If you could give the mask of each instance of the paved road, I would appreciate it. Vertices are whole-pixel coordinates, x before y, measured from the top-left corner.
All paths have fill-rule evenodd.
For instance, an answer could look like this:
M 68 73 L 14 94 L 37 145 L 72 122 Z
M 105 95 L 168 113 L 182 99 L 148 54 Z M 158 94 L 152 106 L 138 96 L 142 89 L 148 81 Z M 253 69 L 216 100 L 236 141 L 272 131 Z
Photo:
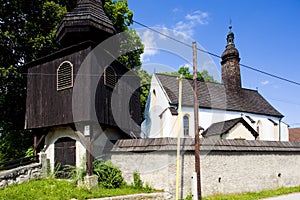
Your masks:
M 300 200 L 300 193 L 293 193 L 292 194 L 284 195 L 275 197 L 260 199 L 263 200 Z

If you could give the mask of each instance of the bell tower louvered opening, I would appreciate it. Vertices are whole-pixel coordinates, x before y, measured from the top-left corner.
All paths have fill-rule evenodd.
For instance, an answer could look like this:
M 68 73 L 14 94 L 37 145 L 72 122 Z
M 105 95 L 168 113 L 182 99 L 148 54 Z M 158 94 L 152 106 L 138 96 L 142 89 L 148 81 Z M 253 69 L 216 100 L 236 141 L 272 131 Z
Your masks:
M 67 61 L 61 63 L 57 70 L 57 91 L 63 90 L 66 89 L 73 87 L 73 66 L 71 62 Z
M 104 80 L 104 84 L 109 87 L 114 88 L 116 84 L 117 80 L 116 74 L 113 68 L 109 66 L 105 69 L 104 77 L 105 75 Z

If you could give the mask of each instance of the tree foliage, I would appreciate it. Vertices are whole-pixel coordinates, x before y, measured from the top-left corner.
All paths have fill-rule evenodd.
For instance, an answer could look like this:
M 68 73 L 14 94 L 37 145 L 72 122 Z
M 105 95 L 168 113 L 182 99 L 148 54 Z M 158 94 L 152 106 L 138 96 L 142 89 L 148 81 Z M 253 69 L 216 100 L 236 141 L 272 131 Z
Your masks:
M 141 78 L 140 86 L 140 90 L 141 94 L 140 95 L 140 99 L 141 107 L 142 111 L 144 111 L 146 103 L 148 96 L 149 91 L 150 89 L 151 75 L 147 73 L 147 71 L 143 69 L 141 69 L 137 71 L 138 76 Z
M 32 143 L 32 138 L 29 131 L 24 131 L 26 91 L 26 70 L 23 65 L 60 49 L 61 47 L 55 36 L 57 28 L 64 14 L 75 7 L 77 1 L 71 0 L 0 0 L 2 6 L 0 10 L 0 108 L 0 161 L 12 159 L 25 155 L 25 153 Z M 142 43 L 135 30 L 127 28 L 132 24 L 133 12 L 128 8 L 127 0 L 105 0 L 104 9 L 107 14 L 114 24 L 118 33 L 127 31 L 130 38 L 121 45 L 132 45 L 140 47 L 118 59 L 128 68 L 139 70 L 141 65 L 140 55 L 143 51 Z
M 190 71 L 188 67 L 181 66 L 178 70 L 177 72 L 164 72 L 163 74 L 179 76 L 180 75 L 182 75 L 183 78 L 192 79 L 193 79 L 193 75 Z M 209 74 L 207 70 L 204 70 L 200 72 L 197 72 L 197 80 L 207 82 L 216 82 L 214 83 L 218 82 Z
M 139 76 L 141 78 L 140 89 L 141 95 L 140 93 L 141 110 L 144 110 L 150 87 L 150 82 L 151 76 L 145 70 L 141 69 L 142 62 L 140 56 L 144 51 L 144 46 L 142 42 L 135 29 L 129 27 L 133 22 L 133 12 L 128 7 L 127 0 L 120 0 L 116 1 L 112 0 L 105 0 L 104 9 L 109 18 L 113 23 L 118 33 L 126 34 L 126 40 L 121 41 L 121 51 L 128 52 L 125 50 L 131 49 L 131 51 L 119 57 L 118 60 L 125 66 L 130 69 L 134 70 Z
M 1 0 L 0 19 L 0 84 L 0 108 L 1 112 L 0 119 L 0 160 L 5 160 L 14 159 L 25 155 L 26 151 L 33 141 L 29 131 L 24 130 L 26 91 L 26 71 L 24 64 L 46 55 L 59 49 L 59 44 L 55 38 L 55 32 L 61 18 L 66 11 L 66 9 L 55 2 L 43 0 L 32 0 L 28 1 L 22 0 Z
M 140 55 L 144 52 L 144 47 L 140 38 L 134 28 L 128 28 L 133 22 L 133 12 L 128 7 L 127 0 L 120 0 L 116 1 L 110 0 L 105 0 L 104 8 L 107 15 L 114 25 L 117 31 L 117 33 L 121 33 L 126 34 L 127 39 L 121 42 L 121 51 L 126 52 L 126 49 L 133 49 L 132 51 L 125 54 L 119 57 L 118 60 L 125 66 L 130 69 L 139 70 L 142 64 L 140 59 Z

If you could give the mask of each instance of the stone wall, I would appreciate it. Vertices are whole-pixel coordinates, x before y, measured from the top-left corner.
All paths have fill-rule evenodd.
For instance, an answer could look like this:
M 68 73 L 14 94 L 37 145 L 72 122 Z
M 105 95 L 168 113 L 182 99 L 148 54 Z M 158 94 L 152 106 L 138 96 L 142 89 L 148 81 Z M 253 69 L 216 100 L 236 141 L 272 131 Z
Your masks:
M 0 172 L 0 188 L 3 188 L 10 185 L 14 184 L 18 184 L 34 179 L 42 178 L 46 175 L 47 171 L 46 154 L 42 153 L 40 155 L 39 161 L 41 162 L 15 168 L 13 169 Z
M 202 192 L 203 196 L 220 193 L 236 193 L 252 191 L 259 191 L 269 189 L 275 189 L 279 187 L 288 187 L 300 185 L 300 143 L 282 142 L 248 141 L 226 140 L 201 140 L 201 174 Z M 142 180 L 149 183 L 153 187 L 157 189 L 162 189 L 172 195 L 175 196 L 176 170 L 176 139 L 167 138 L 163 139 L 129 140 L 122 140 L 117 142 L 112 150 L 111 161 L 120 167 L 127 182 L 133 182 L 133 173 L 136 169 L 140 172 Z M 193 139 L 186 139 L 181 141 L 180 174 L 180 185 L 179 192 L 181 199 L 192 192 L 192 175 L 195 169 L 194 154 L 194 146 Z

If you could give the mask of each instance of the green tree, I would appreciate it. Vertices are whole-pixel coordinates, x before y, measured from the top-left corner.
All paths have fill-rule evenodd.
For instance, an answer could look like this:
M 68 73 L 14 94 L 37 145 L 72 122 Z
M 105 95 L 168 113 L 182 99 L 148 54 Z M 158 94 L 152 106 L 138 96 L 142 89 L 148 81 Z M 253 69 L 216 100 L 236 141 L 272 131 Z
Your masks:
M 149 91 L 150 89 L 151 75 L 148 74 L 146 70 L 141 69 L 137 71 L 138 76 L 141 78 L 140 86 L 141 85 L 140 89 L 141 95 L 140 93 L 141 110 L 144 111 L 146 103 L 148 96 Z
M 142 62 L 140 56 L 144 51 L 144 46 L 142 42 L 135 29 L 129 27 L 133 22 L 133 12 L 128 7 L 127 0 L 105 0 L 104 8 L 106 13 L 110 19 L 113 23 L 118 33 L 123 33 L 127 34 L 127 39 L 121 42 L 121 51 L 126 51 L 126 49 L 133 49 L 132 51 L 121 56 L 118 59 L 123 65 L 130 69 L 134 70 L 139 76 L 141 78 L 140 89 L 141 95 L 140 93 L 141 110 L 144 110 L 150 87 L 150 81 L 151 77 L 146 71 L 141 69 Z
M 55 38 L 55 31 L 63 14 L 67 11 L 65 8 L 53 2 L 44 0 L 33 0 L 29 1 L 21 0 L 1 0 L 0 19 L 0 97 L 0 160 L 3 161 L 20 157 L 25 155 L 26 150 L 32 145 L 32 139 L 30 131 L 24 130 L 25 103 L 26 99 L 26 71 L 24 64 L 55 51 L 59 48 L 59 44 Z
M 193 79 L 193 75 L 190 71 L 188 67 L 181 66 L 178 70 L 177 72 L 165 72 L 162 74 L 172 75 L 177 76 L 182 75 L 183 78 L 192 79 Z M 207 70 L 204 70 L 200 72 L 197 72 L 197 80 L 207 82 L 216 82 L 214 83 L 218 82 L 209 74 Z
M 25 155 L 26 150 L 32 145 L 32 139 L 30 131 L 24 131 L 26 91 L 26 71 L 24 64 L 54 52 L 61 48 L 61 47 L 55 36 L 57 28 L 63 15 L 74 8 L 77 0 L 0 0 L 2 6 L 0 10 L 0 108 L 0 161 L 12 159 Z M 132 45 L 141 47 L 119 58 L 122 63 L 129 68 L 139 70 L 141 65 L 140 56 L 143 51 L 142 43 L 135 30 L 127 28 L 132 24 L 133 13 L 128 7 L 127 0 L 105 0 L 104 8 L 106 13 L 115 25 L 118 33 L 127 31 L 129 35 L 129 39 L 122 44 L 123 46 Z
M 121 50 L 126 52 L 126 48 L 127 49 L 134 47 L 133 51 L 119 57 L 118 60 L 125 66 L 130 69 L 133 69 L 137 71 L 140 70 L 142 63 L 140 59 L 140 55 L 144 52 L 144 47 L 140 38 L 134 28 L 129 28 L 129 26 L 133 24 L 133 11 L 128 8 L 127 0 L 120 0 L 116 1 L 112 0 L 105 0 L 104 8 L 107 15 L 114 25 L 118 33 L 127 33 L 127 39 L 121 42 Z

